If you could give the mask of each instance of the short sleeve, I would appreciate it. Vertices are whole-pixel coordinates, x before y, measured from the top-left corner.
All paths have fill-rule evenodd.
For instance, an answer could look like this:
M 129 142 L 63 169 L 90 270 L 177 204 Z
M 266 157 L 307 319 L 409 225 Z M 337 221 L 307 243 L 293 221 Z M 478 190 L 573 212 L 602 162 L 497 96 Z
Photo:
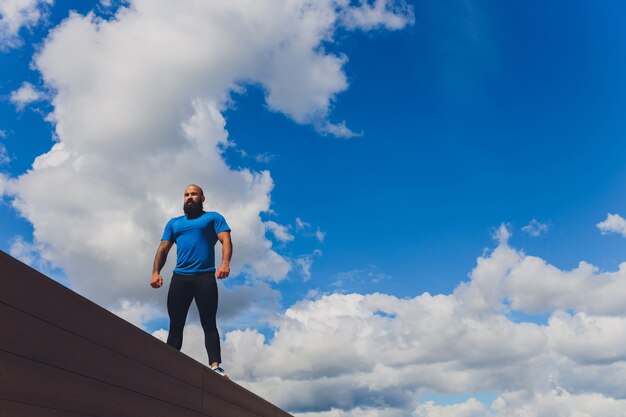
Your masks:
M 165 240 L 169 241 L 174 242 L 174 234 L 172 225 L 174 220 L 175 219 L 170 219 L 166 225 L 162 236 L 161 240 Z
M 215 213 L 214 226 L 215 233 L 218 234 L 225 231 L 231 231 L 231 230 L 223 216 L 217 213 Z

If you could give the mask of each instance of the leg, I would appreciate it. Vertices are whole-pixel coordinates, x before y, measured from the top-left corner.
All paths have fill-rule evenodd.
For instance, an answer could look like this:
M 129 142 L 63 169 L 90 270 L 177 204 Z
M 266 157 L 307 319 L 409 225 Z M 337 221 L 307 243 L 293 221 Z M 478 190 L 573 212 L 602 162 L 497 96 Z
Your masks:
M 208 355 L 210 365 L 221 363 L 221 354 L 219 334 L 216 323 L 216 316 L 218 304 L 218 291 L 214 273 L 208 273 L 197 276 L 195 298 L 205 336 L 205 345 Z
M 193 296 L 193 289 L 189 282 L 189 278 L 175 274 L 174 273 L 170 285 L 167 300 L 167 307 L 170 320 L 170 325 L 167 344 L 179 350 L 181 349 L 183 340 L 183 331 L 187 315 Z

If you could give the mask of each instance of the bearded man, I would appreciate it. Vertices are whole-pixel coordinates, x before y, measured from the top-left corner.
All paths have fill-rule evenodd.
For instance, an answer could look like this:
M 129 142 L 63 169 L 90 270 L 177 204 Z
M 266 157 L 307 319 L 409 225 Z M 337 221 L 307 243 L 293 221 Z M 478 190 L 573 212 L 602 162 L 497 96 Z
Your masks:
M 232 255 L 232 245 L 229 226 L 222 215 L 216 212 L 206 212 L 202 209 L 205 198 L 202 188 L 194 184 L 190 184 L 184 190 L 184 216 L 176 217 L 169 220 L 165 227 L 161 242 L 156 252 L 150 284 L 153 288 L 159 288 L 164 284 L 160 272 L 166 261 L 169 251 L 175 242 L 177 247 L 177 261 L 170 284 L 167 300 L 167 306 L 170 323 L 167 344 L 180 351 L 182 344 L 184 326 L 191 301 L 195 299 L 205 337 L 205 344 L 211 369 L 225 377 L 225 370 L 220 366 L 221 362 L 220 338 L 216 323 L 216 316 L 218 304 L 218 293 L 216 279 L 226 279 L 230 273 L 230 262 Z M 219 268 L 215 269 L 215 245 L 218 240 L 222 243 L 222 260 Z

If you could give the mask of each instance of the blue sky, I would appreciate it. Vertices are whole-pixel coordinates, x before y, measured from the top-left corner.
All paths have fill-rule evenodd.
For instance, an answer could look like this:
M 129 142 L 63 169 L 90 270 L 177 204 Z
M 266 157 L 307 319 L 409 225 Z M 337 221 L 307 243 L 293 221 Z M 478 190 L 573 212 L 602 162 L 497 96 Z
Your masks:
M 573 377 L 587 363 L 557 343 L 566 339 L 580 349 L 584 334 L 562 330 L 578 321 L 602 327 L 611 320 L 626 320 L 626 312 L 594 304 L 618 305 L 624 301 L 619 290 L 603 296 L 606 283 L 626 282 L 618 266 L 626 260 L 625 164 L 626 42 L 622 21 L 626 6 L 618 2 L 527 1 L 323 2 L 307 9 L 304 1 L 271 14 L 264 6 L 248 11 L 239 1 L 230 6 L 175 6 L 133 0 L 131 9 L 116 3 L 34 1 L 19 15 L 9 15 L 11 1 L 0 7 L 0 174 L 0 249 L 19 257 L 159 337 L 167 326 L 162 303 L 164 294 L 143 289 L 163 225 L 178 208 L 184 185 L 196 181 L 210 190 L 209 207 L 225 213 L 234 231 L 235 254 L 234 277 L 225 283 L 222 319 L 226 350 L 239 359 L 247 351 L 235 342 L 253 336 L 242 329 L 264 337 L 268 357 L 285 357 L 280 344 L 300 336 L 288 323 L 319 311 L 338 313 L 326 324 L 331 328 L 362 307 L 398 323 L 396 336 L 413 333 L 402 314 L 453 299 L 467 315 L 490 313 L 480 322 L 491 329 L 502 320 L 516 332 L 525 332 L 524 321 L 538 327 L 520 337 L 532 347 L 537 331 L 550 341 L 526 360 L 565 358 L 575 365 L 558 370 L 564 382 L 552 390 L 529 385 L 522 389 L 496 372 L 487 377 L 471 373 L 472 359 L 455 370 L 479 382 L 465 386 L 413 385 L 345 393 L 353 402 L 325 399 L 319 407 L 276 395 L 274 401 L 304 416 L 443 416 L 464 410 L 469 415 L 513 416 L 522 390 L 535 393 L 534 407 L 539 416 L 559 392 L 569 395 L 564 411 L 610 412 L 607 404 L 584 397 L 596 394 L 621 404 L 623 391 Z M 91 269 L 119 277 L 106 289 L 84 277 Z M 622 348 L 602 372 L 619 372 L 626 354 Z M 200 26 L 187 30 L 172 17 L 179 13 Z M 393 369 L 401 373 L 423 365 L 420 355 L 413 364 Z M 61 147 L 24 175 L 55 143 Z M 243 383 L 256 390 L 264 390 L 261 377 Z M 432 309 L 432 323 L 443 320 L 442 306 Z M 188 354 L 202 358 L 202 351 L 188 343 Z M 185 137 L 200 144 L 187 154 Z M 301 351 L 300 361 L 325 351 Z M 272 232 L 272 223 L 290 236 L 285 239 Z M 492 288 L 503 288 L 501 298 L 489 298 Z M 581 290 L 600 295 L 585 302 Z M 288 369 L 277 377 L 287 382 L 292 376 Z M 255 373 L 241 364 L 240 377 Z M 609 352 L 613 339 L 595 350 Z M 594 271 L 578 267 L 581 261 L 595 266 Z M 609 213 L 618 215 L 600 231 Z M 311 399 L 326 391 L 315 385 Z M 37 98 L 27 98 L 28 82 Z M 328 377 L 323 370 L 308 377 Z M 196 162 L 184 158 L 203 153 Z M 480 267 L 492 264 L 493 275 Z
M 484 2 L 471 11 L 457 5 L 415 5 L 416 24 L 402 31 L 382 34 L 355 34 L 337 46 L 350 57 L 346 67 L 351 88 L 339 96 L 332 117 L 347 120 L 350 127 L 364 136 L 345 141 L 317 137 L 313 129 L 291 124 L 281 115 L 263 110 L 262 92 L 253 90 L 238 101 L 237 110 L 227 114 L 231 137 L 245 149 L 279 155 L 269 166 L 278 185 L 273 193 L 274 210 L 285 216 L 309 218 L 328 231 L 324 257 L 315 263 L 321 277 L 372 263 L 393 277 L 414 276 L 410 281 L 394 280 L 385 283 L 385 290 L 400 295 L 425 291 L 448 292 L 468 273 L 483 248 L 491 246 L 490 231 L 502 222 L 511 223 L 516 243 L 531 253 L 542 255 L 566 269 L 584 259 L 602 268 L 616 269 L 625 246 L 618 237 L 601 236 L 594 225 L 611 212 L 620 212 L 625 174 L 619 144 L 625 127 L 620 109 L 624 99 L 623 66 L 618 65 L 625 48 L 619 20 L 612 6 L 596 7 L 550 5 L 538 1 L 513 10 L 496 2 Z M 521 234 L 520 229 L 533 219 L 549 225 L 548 235 L 535 240 Z M 291 203 L 293 196 L 302 204 Z

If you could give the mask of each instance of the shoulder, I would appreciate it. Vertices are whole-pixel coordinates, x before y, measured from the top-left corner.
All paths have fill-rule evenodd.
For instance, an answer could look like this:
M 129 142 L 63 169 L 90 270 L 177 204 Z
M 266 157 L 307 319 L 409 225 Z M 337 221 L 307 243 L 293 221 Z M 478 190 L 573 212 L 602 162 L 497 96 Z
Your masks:
M 224 216 L 217 212 L 204 212 L 203 217 L 204 215 L 207 219 L 214 220 L 224 220 Z
M 177 216 L 179 217 L 174 217 L 169 220 L 168 223 L 172 223 L 185 218 L 185 216 Z
M 166 227 L 171 226 L 175 223 L 186 217 L 184 216 L 177 216 L 179 217 L 174 217 L 169 220 L 166 225 Z
M 212 227 L 215 233 L 218 234 L 223 231 L 230 231 L 230 227 L 225 219 L 220 213 L 214 212 L 205 212 L 206 217 L 206 221 L 208 225 L 212 225 Z

